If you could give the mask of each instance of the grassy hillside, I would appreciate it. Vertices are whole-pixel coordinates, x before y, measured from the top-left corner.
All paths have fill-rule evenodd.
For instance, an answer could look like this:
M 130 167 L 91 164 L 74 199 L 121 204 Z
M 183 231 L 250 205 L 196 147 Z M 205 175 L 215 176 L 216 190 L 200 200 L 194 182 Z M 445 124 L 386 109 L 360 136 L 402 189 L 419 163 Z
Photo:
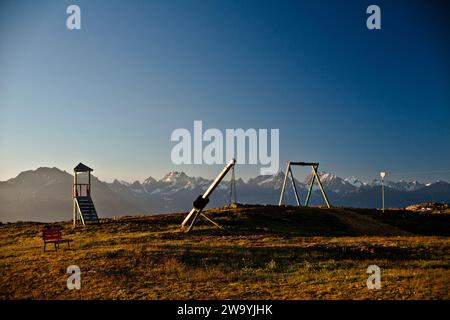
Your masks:
M 105 219 L 101 224 L 72 230 L 70 223 L 61 223 L 65 237 L 74 239 L 73 249 L 68 251 L 63 244 L 58 252 L 43 252 L 40 223 L 24 223 L 4 224 L 0 226 L 0 299 L 255 299 L 448 299 L 450 283 L 450 214 L 417 213 L 397 210 L 384 213 L 372 210 L 327 209 L 262 206 L 248 206 L 231 209 L 214 209 L 206 212 L 226 229 L 219 230 L 203 222 L 189 235 L 178 230 L 185 213 L 143 217 L 126 217 L 116 220 Z M 77 264 L 82 270 L 82 290 L 67 290 L 66 285 L 66 267 Z M 382 289 L 368 291 L 366 268 L 374 263 L 381 268 Z

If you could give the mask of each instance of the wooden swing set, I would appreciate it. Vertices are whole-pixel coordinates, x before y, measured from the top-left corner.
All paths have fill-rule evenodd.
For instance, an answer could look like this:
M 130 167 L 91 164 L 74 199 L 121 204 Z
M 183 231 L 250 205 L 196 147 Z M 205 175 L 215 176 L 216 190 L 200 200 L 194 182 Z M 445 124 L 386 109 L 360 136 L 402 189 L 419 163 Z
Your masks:
M 283 199 L 287 181 L 289 175 L 291 182 L 297 204 L 299 207 L 301 204 L 298 193 L 291 167 L 292 166 L 310 166 L 312 170 L 312 175 L 307 195 L 305 202 L 305 206 L 308 206 L 313 186 L 316 179 L 324 199 L 328 208 L 331 208 L 328 198 L 324 189 L 318 173 L 318 169 L 319 163 L 307 162 L 294 162 L 288 161 L 287 164 L 284 180 L 279 201 L 280 207 L 283 203 Z

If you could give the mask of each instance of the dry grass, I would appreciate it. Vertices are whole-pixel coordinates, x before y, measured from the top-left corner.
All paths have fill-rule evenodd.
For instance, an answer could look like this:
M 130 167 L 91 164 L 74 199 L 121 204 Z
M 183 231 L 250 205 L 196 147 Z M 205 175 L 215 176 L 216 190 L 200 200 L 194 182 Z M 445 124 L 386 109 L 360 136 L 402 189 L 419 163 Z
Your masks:
M 379 218 L 373 212 L 353 211 L 347 214 L 345 209 L 329 210 L 263 207 L 247 207 L 230 210 L 213 210 L 209 213 L 229 230 L 220 231 L 203 224 L 192 234 L 179 233 L 178 226 L 183 217 L 179 214 L 103 221 L 100 225 L 72 230 L 69 223 L 63 223 L 65 237 L 74 239 L 73 250 L 67 250 L 63 245 L 60 251 L 43 253 L 40 231 L 43 225 L 36 223 L 21 223 L 0 225 L 0 299 L 448 299 L 450 283 L 450 243 L 447 232 L 442 232 L 442 218 L 448 229 L 449 216 L 445 215 L 404 217 L 399 211 Z M 366 268 L 372 264 L 380 266 L 382 273 L 382 290 L 368 290 Z M 68 290 L 66 268 L 75 263 L 82 271 L 82 290 Z M 347 225 L 348 218 L 372 222 L 365 235 L 366 226 Z M 420 228 L 416 225 L 422 219 L 441 219 Z M 382 230 L 378 236 L 376 229 L 387 225 L 391 226 L 387 237 Z

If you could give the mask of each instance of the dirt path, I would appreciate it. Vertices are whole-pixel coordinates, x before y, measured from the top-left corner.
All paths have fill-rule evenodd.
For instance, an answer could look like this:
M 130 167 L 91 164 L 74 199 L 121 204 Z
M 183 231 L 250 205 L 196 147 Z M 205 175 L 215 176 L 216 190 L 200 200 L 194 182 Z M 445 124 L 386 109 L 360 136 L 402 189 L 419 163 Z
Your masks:
M 356 235 L 366 235 L 389 236 L 407 236 L 412 234 L 391 225 L 381 222 L 369 217 L 349 210 L 348 209 L 344 210 L 334 209 L 336 210 L 330 210 L 328 213 L 338 218 L 342 222 L 348 226 Z

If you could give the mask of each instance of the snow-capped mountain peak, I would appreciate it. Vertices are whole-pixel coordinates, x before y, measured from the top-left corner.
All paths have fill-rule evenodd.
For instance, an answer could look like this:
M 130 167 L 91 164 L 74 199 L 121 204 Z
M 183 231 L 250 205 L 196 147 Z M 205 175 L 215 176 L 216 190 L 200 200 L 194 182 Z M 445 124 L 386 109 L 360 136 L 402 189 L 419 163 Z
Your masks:
M 343 180 L 350 184 L 354 186 L 355 187 L 359 188 L 365 185 L 367 185 L 368 184 L 362 181 L 358 178 L 354 176 L 352 176 L 345 179 Z
M 127 196 L 131 203 L 148 203 L 153 205 L 154 201 L 166 209 L 181 198 L 189 206 L 194 198 L 203 192 L 210 185 L 211 180 L 200 177 L 192 177 L 181 171 L 170 171 L 159 180 L 149 177 L 141 183 L 137 181 L 130 183 L 115 180 L 110 186 L 116 192 L 123 194 L 128 192 Z M 354 176 L 344 179 L 333 173 L 323 171 L 318 173 L 323 186 L 331 199 L 346 199 L 358 199 L 374 192 L 378 195 L 381 182 L 379 178 L 367 183 Z M 258 175 L 245 182 L 238 176 L 236 182 L 239 201 L 257 201 L 254 199 L 265 199 L 270 202 L 278 201 L 279 193 L 282 187 L 285 176 L 284 172 L 280 171 L 272 175 Z M 437 182 L 426 185 L 416 181 L 395 181 L 385 180 L 384 184 L 387 189 L 395 190 L 401 193 L 408 192 L 420 192 L 420 188 L 427 188 L 431 190 L 448 190 L 449 184 L 441 185 Z M 213 197 L 214 201 L 220 201 L 225 202 L 229 201 L 230 187 L 229 176 L 219 184 Z M 296 186 L 300 196 L 305 196 L 313 175 L 309 174 L 302 182 L 296 179 Z M 312 198 L 314 202 L 320 194 L 319 186 L 316 180 L 313 186 Z M 290 178 L 289 176 L 286 188 L 286 197 L 292 200 L 293 194 Z
M 331 191 L 337 193 L 343 193 L 351 191 L 357 188 L 345 180 L 334 174 L 322 171 L 318 173 L 320 180 L 327 191 Z M 311 172 L 305 179 L 305 184 L 309 185 L 313 176 Z M 316 182 L 313 187 L 313 190 L 318 190 L 319 188 Z
M 283 183 L 284 179 L 284 172 L 280 171 L 278 173 L 271 175 L 261 175 L 257 176 L 254 178 L 249 179 L 248 183 L 249 185 L 253 185 L 261 187 L 267 187 L 275 189 L 280 189 Z M 296 183 L 300 183 L 296 181 Z
M 163 177 L 160 181 L 163 182 L 176 182 L 180 180 L 185 180 L 183 179 L 189 178 L 184 172 L 172 171 L 171 171 Z
M 151 177 L 146 178 L 143 182 L 142 184 L 145 185 L 152 185 L 156 183 L 157 181 L 157 180 L 150 176 Z
M 342 181 L 343 180 L 334 174 L 325 172 L 321 172 L 320 171 L 319 176 L 322 182 L 327 182 L 331 181 L 336 180 Z

